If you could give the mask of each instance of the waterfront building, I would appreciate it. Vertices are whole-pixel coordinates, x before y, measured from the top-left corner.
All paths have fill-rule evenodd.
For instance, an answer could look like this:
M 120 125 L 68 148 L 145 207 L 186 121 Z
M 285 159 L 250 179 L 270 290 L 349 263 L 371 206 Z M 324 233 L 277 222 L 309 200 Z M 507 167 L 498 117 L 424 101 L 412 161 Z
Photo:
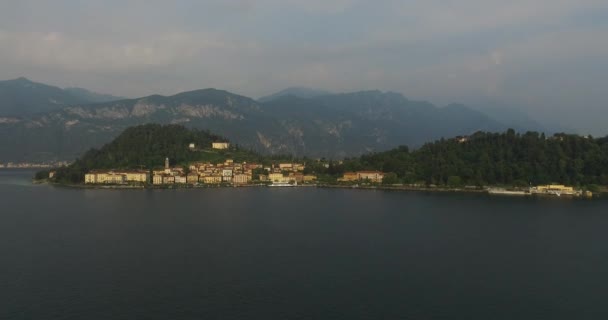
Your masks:
M 342 178 L 338 179 L 338 181 L 345 182 L 350 182 L 357 181 L 359 180 L 359 176 L 357 172 L 345 172 Z
M 193 172 L 192 172 L 187 175 L 187 183 L 190 184 L 194 184 L 198 183 L 199 179 L 199 175 L 197 173 Z
M 383 173 L 378 171 L 361 171 L 357 172 L 360 181 L 361 180 L 368 180 L 374 183 L 381 183 L 383 179 Z
M 281 173 L 271 173 L 268 175 L 268 179 L 272 182 L 287 182 L 283 174 Z
M 85 184 L 123 184 L 128 182 L 145 183 L 149 182 L 149 173 L 146 171 L 108 171 L 96 170 L 85 174 Z
M 166 175 L 164 176 L 163 177 L 163 184 L 174 184 L 175 182 L 175 177 L 170 175 Z
M 162 185 L 163 183 L 163 175 L 159 174 L 155 174 L 153 177 L 153 184 L 156 185 Z
M 203 182 L 206 184 L 218 184 L 222 182 L 222 176 L 218 175 L 212 175 L 210 176 L 204 176 L 203 178 Z
M 97 182 L 97 175 L 94 173 L 88 173 L 86 174 L 85 175 L 85 184 L 96 184 Z
M 364 180 L 368 180 L 374 183 L 381 183 L 383 179 L 384 173 L 377 171 L 359 171 L 357 172 L 348 172 L 344 173 L 343 177 L 338 179 L 338 181 L 343 182 L 352 182 Z
M 138 171 L 130 171 L 118 172 L 118 174 L 121 174 L 125 175 L 125 179 L 127 182 L 131 182 L 148 183 L 150 179 L 149 180 L 150 175 L 148 171 L 140 170 Z
M 250 183 L 252 179 L 251 175 L 241 174 L 237 174 L 233 176 L 233 183 L 236 184 L 246 184 Z

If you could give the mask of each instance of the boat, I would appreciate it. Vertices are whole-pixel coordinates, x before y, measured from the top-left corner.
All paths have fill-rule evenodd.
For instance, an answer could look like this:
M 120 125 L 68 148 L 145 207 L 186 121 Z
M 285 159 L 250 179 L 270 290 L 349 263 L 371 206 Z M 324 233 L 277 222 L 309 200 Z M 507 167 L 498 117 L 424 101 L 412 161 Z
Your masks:
M 297 182 L 296 184 L 292 184 L 285 182 L 274 182 L 271 184 L 267 186 L 272 187 L 292 187 L 297 186 Z

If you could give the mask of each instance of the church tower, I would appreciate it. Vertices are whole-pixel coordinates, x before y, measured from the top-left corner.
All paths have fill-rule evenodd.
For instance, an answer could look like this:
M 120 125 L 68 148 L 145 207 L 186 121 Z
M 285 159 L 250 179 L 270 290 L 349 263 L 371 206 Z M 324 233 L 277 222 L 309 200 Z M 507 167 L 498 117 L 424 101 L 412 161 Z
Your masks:
M 169 159 L 168 156 L 165 160 L 165 169 L 169 169 Z

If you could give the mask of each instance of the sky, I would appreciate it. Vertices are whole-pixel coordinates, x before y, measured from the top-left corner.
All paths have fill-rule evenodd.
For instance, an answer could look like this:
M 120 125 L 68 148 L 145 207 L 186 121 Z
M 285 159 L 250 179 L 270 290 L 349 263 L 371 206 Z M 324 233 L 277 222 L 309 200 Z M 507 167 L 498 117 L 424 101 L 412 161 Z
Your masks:
M 304 86 L 340 92 L 376 89 L 399 92 L 412 99 L 430 101 L 439 106 L 455 103 L 464 103 L 480 109 L 498 106 L 522 111 L 541 122 L 555 124 L 583 133 L 608 135 L 608 0 L 423 0 L 305 0 L 110 0 L 98 1 L 76 0 L 0 0 L 0 80 L 24 76 L 33 80 L 63 87 L 75 86 L 126 97 L 138 97 L 153 94 L 174 94 L 182 91 L 213 87 L 256 98 L 293 86 Z

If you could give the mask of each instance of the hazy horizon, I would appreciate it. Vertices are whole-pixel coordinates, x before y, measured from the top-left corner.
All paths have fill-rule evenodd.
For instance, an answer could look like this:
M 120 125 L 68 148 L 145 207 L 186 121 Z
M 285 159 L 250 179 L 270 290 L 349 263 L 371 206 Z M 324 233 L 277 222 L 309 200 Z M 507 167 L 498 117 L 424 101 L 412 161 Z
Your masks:
M 65 0 L 50 2 L 25 0 L 0 3 L 0 73 L 3 79 L 22 77 L 61 87 L 81 87 L 101 93 L 130 97 L 158 94 L 170 95 L 178 92 L 204 88 L 217 88 L 256 98 L 295 86 L 310 87 L 336 92 L 367 90 L 395 91 L 415 100 L 427 100 L 441 107 L 455 101 L 480 109 L 497 106 L 523 111 L 542 123 L 555 123 L 581 132 L 605 136 L 606 103 L 604 89 L 608 74 L 608 41 L 600 41 L 608 36 L 608 6 L 605 1 L 587 0 L 577 1 L 553 0 L 500 2 L 475 0 L 453 1 L 360 1 L 354 0 L 320 1 L 237 0 L 233 1 L 110 1 L 89 3 Z

